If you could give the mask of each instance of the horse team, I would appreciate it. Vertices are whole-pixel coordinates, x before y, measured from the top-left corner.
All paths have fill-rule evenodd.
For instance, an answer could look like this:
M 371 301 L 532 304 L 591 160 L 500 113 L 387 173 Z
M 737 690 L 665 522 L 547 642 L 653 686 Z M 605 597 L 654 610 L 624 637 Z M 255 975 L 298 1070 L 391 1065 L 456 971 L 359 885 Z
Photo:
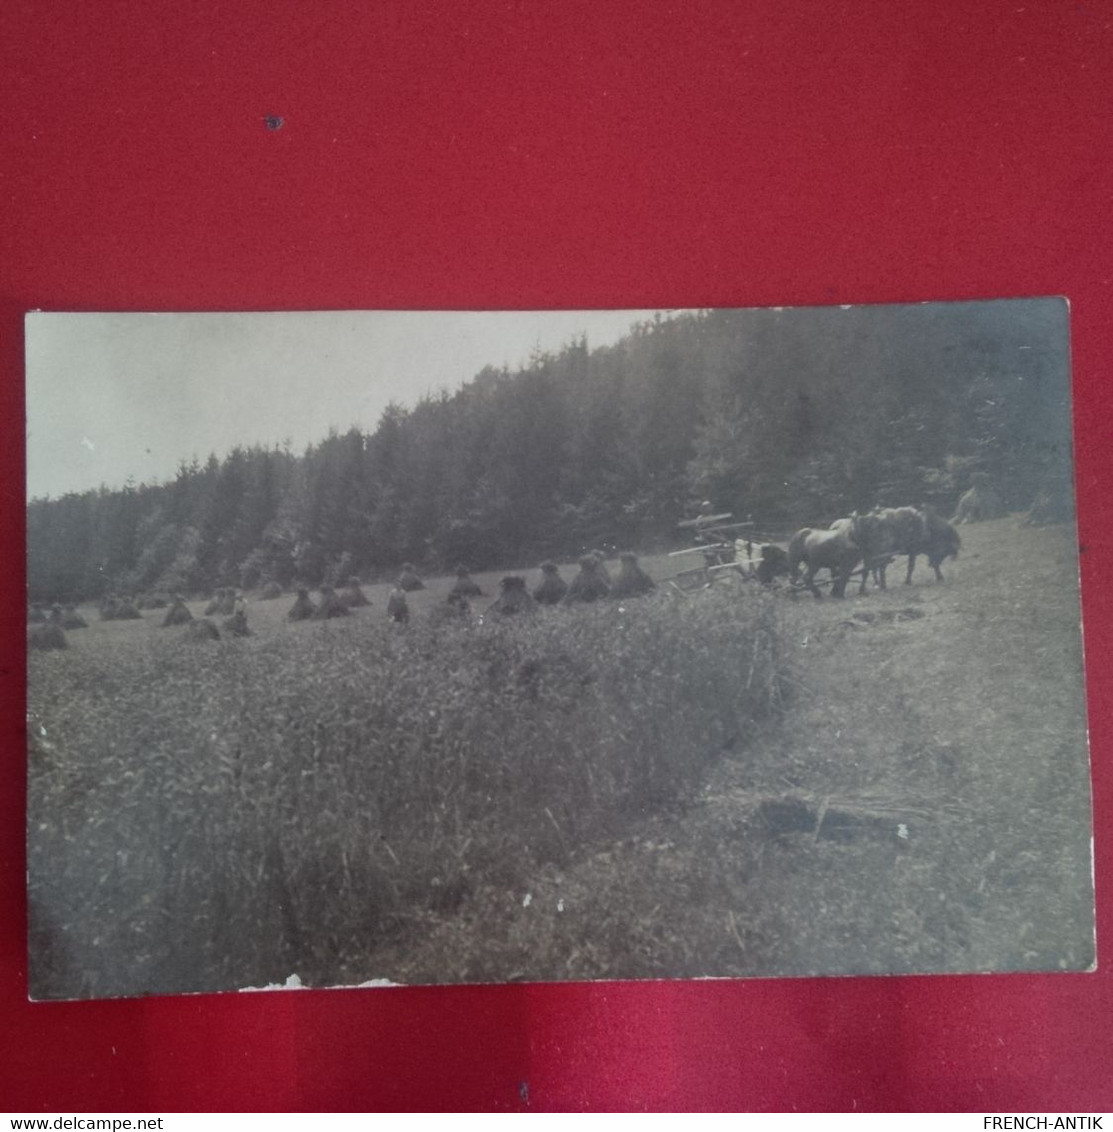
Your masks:
M 801 565 L 805 571 L 802 584 L 818 598 L 822 596 L 814 578 L 818 570 L 827 569 L 833 596 L 842 597 L 851 578 L 857 573 L 860 577 L 859 593 L 864 592 L 871 575 L 879 588 L 886 589 L 886 568 L 897 556 L 907 556 L 906 584 L 910 584 L 917 557 L 924 555 L 939 581 L 944 580 L 940 567 L 945 558 L 957 556 L 962 542 L 954 526 L 938 514 L 930 504 L 919 507 L 882 508 L 836 520 L 828 529 L 803 528 L 793 536 L 788 549 L 787 572 L 794 585 L 798 585 Z

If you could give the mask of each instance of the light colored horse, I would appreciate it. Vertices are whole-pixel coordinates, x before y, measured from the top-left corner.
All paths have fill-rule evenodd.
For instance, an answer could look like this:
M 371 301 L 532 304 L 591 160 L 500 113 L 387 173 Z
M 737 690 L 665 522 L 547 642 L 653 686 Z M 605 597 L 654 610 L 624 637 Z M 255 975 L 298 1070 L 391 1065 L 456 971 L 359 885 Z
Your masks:
M 796 584 L 800 565 L 805 565 L 804 584 L 818 600 L 822 596 L 814 581 L 815 573 L 821 569 L 827 569 L 832 579 L 832 596 L 843 597 L 848 582 L 855 568 L 871 546 L 871 532 L 876 529 L 877 519 L 855 513 L 848 518 L 837 521 L 833 529 L 824 530 L 805 528 L 797 532 L 790 541 L 788 552 L 790 577 Z

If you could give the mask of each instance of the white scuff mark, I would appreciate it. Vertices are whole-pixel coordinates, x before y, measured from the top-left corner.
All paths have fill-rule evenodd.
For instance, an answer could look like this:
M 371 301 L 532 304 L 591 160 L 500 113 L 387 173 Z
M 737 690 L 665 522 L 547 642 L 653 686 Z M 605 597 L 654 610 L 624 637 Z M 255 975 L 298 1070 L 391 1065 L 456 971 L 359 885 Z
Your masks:
M 909 839 L 910 835 L 907 825 L 903 823 L 899 823 L 897 829 L 897 836 L 900 838 L 905 840 Z
M 556 907 L 558 912 L 563 912 L 565 907 L 563 898 L 558 899 Z
M 47 733 L 46 727 L 40 724 L 40 734 L 42 737 L 46 737 Z
M 271 983 L 264 986 L 256 987 L 251 986 L 240 988 L 240 993 L 285 990 L 311 989 L 303 984 L 299 976 L 295 972 L 286 979 L 285 983 Z
M 304 985 L 297 974 L 293 974 L 283 983 L 273 983 L 258 987 L 248 987 L 240 988 L 240 993 L 289 990 L 333 990 L 374 989 L 390 987 L 398 987 L 407 985 L 387 978 L 372 978 L 356 984 L 345 983 L 317 988 Z
M 95 451 L 95 445 L 93 441 L 86 436 L 83 436 L 80 444 L 91 452 Z
M 525 909 L 525 907 L 529 907 L 532 902 L 532 893 L 526 893 L 522 901 L 522 905 Z

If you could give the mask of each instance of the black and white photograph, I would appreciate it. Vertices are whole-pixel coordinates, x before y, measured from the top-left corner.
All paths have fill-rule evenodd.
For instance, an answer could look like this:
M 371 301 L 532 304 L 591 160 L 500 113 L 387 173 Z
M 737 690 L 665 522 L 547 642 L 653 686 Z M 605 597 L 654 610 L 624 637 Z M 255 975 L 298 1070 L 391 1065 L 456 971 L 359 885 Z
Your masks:
M 1052 298 L 803 308 L 508 312 L 33 313 L 26 316 L 29 995 L 38 1001 L 281 988 L 654 979 L 1090 971 L 1095 963 L 1091 801 L 1073 477 L 1068 303 Z

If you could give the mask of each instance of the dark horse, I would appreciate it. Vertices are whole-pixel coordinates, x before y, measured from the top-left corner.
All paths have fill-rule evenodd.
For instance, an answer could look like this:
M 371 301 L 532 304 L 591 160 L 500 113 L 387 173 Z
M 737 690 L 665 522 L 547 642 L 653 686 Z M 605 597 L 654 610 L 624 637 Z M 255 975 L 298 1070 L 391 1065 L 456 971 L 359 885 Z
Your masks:
M 822 530 L 805 528 L 797 532 L 790 542 L 788 552 L 790 577 L 796 583 L 800 565 L 804 563 L 806 570 L 803 584 L 811 590 L 817 599 L 822 596 L 814 581 L 816 571 L 826 568 L 832 579 L 832 595 L 843 598 L 848 582 L 859 562 L 871 556 L 880 530 L 879 520 L 875 516 L 852 514 L 849 518 L 837 521 L 834 529 Z
M 911 582 L 916 559 L 920 553 L 926 556 L 938 582 L 944 581 L 940 568 L 941 563 L 947 558 L 956 558 L 961 547 L 961 538 L 953 525 L 939 515 L 931 505 L 924 504 L 921 512 L 925 521 L 925 537 L 909 549 L 906 585 Z
M 912 507 L 905 506 L 898 508 L 875 508 L 870 514 L 877 517 L 880 531 L 876 546 L 876 553 L 866 564 L 872 571 L 876 586 L 886 590 L 886 569 L 894 558 L 900 555 L 909 555 L 912 562 L 920 547 L 927 545 L 930 535 L 927 518 L 923 512 Z M 910 569 L 906 584 L 910 581 L 911 573 Z

